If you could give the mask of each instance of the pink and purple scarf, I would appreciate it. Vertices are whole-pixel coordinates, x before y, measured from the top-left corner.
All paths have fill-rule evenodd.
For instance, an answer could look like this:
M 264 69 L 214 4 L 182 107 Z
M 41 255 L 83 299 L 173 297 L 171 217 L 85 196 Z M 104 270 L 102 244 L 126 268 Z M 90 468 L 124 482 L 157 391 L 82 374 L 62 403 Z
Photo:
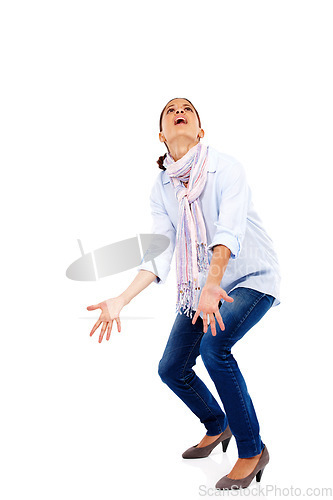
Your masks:
M 179 216 L 176 238 L 177 299 L 176 312 L 182 313 L 181 309 L 185 308 L 184 313 L 192 318 L 192 311 L 197 309 L 198 301 L 200 295 L 199 278 L 199 272 L 208 271 L 209 267 L 207 248 L 206 228 L 198 198 L 205 187 L 207 176 L 207 162 L 209 146 L 204 145 L 199 142 L 188 151 L 183 157 L 176 162 L 168 152 L 163 164 L 174 186 L 176 197 L 179 203 Z M 188 183 L 187 189 L 183 183 Z

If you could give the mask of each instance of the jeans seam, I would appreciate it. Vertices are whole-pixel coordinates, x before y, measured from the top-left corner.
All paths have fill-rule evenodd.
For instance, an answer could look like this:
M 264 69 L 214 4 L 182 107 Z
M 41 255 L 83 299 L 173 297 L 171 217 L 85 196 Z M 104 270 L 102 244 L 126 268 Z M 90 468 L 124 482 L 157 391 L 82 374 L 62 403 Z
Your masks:
M 232 376 L 232 378 L 238 390 L 238 391 L 243 408 L 243 412 L 245 416 L 247 421 L 248 427 L 250 430 L 252 437 L 252 442 L 255 446 L 255 440 L 252 427 L 250 423 L 250 421 L 248 413 L 246 409 L 246 407 L 239 384 L 236 378 L 232 369 L 231 365 L 227 359 L 224 360 L 227 362 L 228 369 Z
M 194 348 L 200 339 L 200 342 L 202 337 L 201 335 L 192 347 L 192 349 L 189 353 L 188 357 L 184 364 L 182 372 L 181 379 L 185 384 L 189 386 L 196 395 L 204 404 L 211 414 L 215 418 L 218 423 L 219 429 L 221 434 L 222 430 L 221 425 L 218 419 L 207 404 L 201 397 L 197 392 L 185 379 L 184 374 L 185 368 L 189 359 L 190 356 Z
M 264 292 L 260 297 L 259 296 L 253 304 L 252 302 L 252 306 L 248 309 L 246 313 L 240 321 L 236 326 L 232 332 L 230 336 L 230 339 L 234 333 L 235 333 L 251 312 L 257 304 L 265 295 Z
M 225 357 L 225 361 L 227 362 L 229 372 L 232 374 L 232 377 L 240 395 L 240 397 L 243 407 L 244 410 L 245 408 L 244 414 L 246 415 L 248 426 L 251 432 L 252 436 L 252 441 L 255 446 L 255 441 L 252 427 L 251 426 L 249 417 L 240 387 L 238 382 L 235 376 L 231 366 L 228 360 Z M 233 333 L 230 335 L 230 339 L 234 333 L 238 330 L 241 325 L 245 320 L 254 308 L 259 301 L 266 295 L 264 294 L 257 299 L 252 305 L 252 306 L 247 312 L 240 322 L 237 325 L 232 332 Z

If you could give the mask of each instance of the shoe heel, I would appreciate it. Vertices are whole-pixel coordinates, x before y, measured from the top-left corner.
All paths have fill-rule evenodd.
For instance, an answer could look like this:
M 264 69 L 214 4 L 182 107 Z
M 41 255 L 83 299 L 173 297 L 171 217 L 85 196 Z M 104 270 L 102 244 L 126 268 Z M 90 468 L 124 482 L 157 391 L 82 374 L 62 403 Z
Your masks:
M 228 438 L 222 441 L 222 444 L 223 452 L 226 452 L 228 446 L 231 439 L 231 437 Z
M 260 482 L 263 472 L 264 468 L 260 470 L 259 470 L 257 474 L 256 475 L 256 481 L 259 482 Z

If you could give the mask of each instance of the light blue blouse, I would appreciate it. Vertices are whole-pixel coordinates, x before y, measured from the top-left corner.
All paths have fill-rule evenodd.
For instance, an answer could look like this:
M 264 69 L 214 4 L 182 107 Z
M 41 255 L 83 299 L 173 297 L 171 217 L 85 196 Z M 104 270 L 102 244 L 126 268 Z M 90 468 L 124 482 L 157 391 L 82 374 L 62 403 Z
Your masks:
M 222 244 L 230 249 L 231 255 L 225 272 L 220 283 L 221 288 L 228 293 L 236 287 L 248 287 L 271 295 L 275 297 L 272 307 L 280 304 L 280 283 L 281 279 L 278 259 L 271 239 L 263 226 L 262 221 L 257 213 L 253 204 L 251 190 L 248 184 L 244 167 L 236 159 L 209 146 L 207 170 L 207 181 L 199 199 L 206 228 L 208 251 L 208 259 L 210 264 L 214 245 Z M 173 186 L 167 171 L 161 170 L 158 175 L 152 188 L 150 198 L 150 203 L 153 222 L 151 232 L 167 236 L 170 240 L 169 247 L 160 255 L 154 259 L 156 267 L 154 271 L 153 262 L 141 263 L 137 270 L 148 270 L 157 275 L 154 281 L 157 285 L 165 283 L 170 270 L 175 247 L 176 233 L 178 222 L 178 203 Z M 201 291 L 208 274 L 199 273 L 199 284 Z

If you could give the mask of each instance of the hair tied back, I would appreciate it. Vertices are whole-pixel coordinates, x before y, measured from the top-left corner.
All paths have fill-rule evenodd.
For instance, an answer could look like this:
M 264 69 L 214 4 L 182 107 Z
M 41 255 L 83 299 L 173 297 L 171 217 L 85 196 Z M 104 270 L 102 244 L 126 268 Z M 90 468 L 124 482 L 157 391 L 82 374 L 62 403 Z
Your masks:
M 158 164 L 160 169 L 165 170 L 167 169 L 163 166 L 164 160 L 166 158 L 167 154 L 166 152 L 164 155 L 160 156 L 159 157 L 157 161 Z

